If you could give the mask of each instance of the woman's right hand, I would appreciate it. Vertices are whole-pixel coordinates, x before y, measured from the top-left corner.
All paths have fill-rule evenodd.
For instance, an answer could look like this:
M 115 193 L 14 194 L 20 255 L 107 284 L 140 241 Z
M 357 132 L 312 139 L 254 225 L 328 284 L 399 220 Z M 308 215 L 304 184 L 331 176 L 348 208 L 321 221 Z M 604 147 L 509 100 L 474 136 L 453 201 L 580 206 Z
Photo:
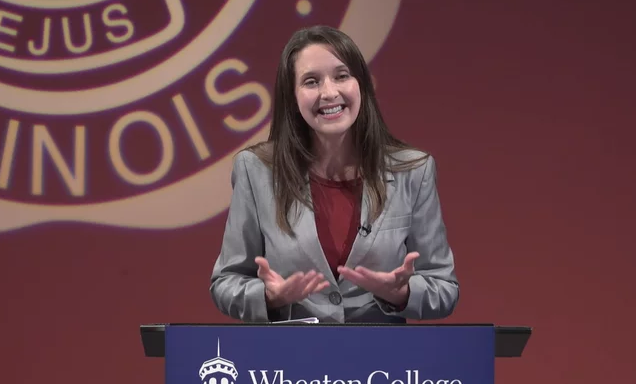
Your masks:
M 324 280 L 324 275 L 316 272 L 312 270 L 307 273 L 297 272 L 285 279 L 271 269 L 266 259 L 260 256 L 255 258 L 255 261 L 259 267 L 256 275 L 264 282 L 266 299 L 268 308 L 278 308 L 289 304 L 298 302 L 306 298 L 311 294 L 322 290 L 329 286 L 329 282 Z

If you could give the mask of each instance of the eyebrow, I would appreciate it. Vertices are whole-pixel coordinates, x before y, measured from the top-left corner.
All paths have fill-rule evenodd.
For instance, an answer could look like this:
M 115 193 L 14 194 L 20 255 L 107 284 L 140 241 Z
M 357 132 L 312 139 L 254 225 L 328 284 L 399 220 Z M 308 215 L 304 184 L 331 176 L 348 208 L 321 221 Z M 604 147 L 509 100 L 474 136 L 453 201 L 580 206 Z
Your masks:
M 303 79 L 314 76 L 314 78 L 317 74 L 317 72 L 312 70 L 305 72 L 301 75 L 301 77 L 299 78 Z M 336 71 L 340 71 L 344 70 L 349 71 L 348 67 L 346 65 L 342 64 L 343 65 L 339 65 L 333 69 Z

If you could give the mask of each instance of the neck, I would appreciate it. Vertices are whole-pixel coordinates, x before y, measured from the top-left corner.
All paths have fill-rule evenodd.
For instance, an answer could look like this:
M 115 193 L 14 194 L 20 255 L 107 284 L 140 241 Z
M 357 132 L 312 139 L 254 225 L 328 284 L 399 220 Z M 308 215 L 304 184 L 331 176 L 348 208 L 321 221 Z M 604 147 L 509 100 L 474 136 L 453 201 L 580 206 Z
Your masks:
M 353 146 L 351 142 L 350 134 L 346 134 L 338 137 L 325 137 L 314 135 L 313 145 L 313 149 L 316 159 L 310 169 L 319 176 L 333 180 L 349 180 L 357 177 L 356 167 L 357 163 Z

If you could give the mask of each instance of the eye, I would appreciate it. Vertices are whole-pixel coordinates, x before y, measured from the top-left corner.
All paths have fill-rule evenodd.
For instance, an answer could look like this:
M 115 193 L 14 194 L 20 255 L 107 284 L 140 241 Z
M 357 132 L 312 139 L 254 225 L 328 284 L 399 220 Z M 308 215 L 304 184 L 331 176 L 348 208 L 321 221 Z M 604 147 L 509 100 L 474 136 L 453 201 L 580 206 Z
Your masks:
M 351 75 L 347 72 L 343 72 L 337 75 L 339 76 L 335 77 L 339 80 L 345 80 L 349 78 L 350 78 Z
M 307 78 L 309 79 L 305 79 L 305 81 L 303 83 L 304 86 L 313 86 L 317 85 L 317 81 L 313 78 Z

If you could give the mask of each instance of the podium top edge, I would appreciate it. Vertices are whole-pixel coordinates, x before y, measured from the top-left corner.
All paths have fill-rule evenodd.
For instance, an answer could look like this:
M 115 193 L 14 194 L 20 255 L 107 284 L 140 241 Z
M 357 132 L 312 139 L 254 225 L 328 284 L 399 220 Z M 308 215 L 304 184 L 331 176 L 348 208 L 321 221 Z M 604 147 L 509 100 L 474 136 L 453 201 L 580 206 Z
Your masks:
M 139 326 L 145 355 L 149 357 L 165 357 L 165 343 L 166 329 L 173 326 L 200 327 L 210 326 L 215 327 L 251 327 L 261 328 L 280 327 L 287 328 L 292 327 L 349 328 L 353 327 L 366 328 L 392 327 L 405 328 L 448 328 L 464 328 L 487 327 L 494 329 L 495 339 L 495 357 L 520 357 L 532 333 L 532 327 L 526 326 L 505 326 L 490 324 L 460 324 L 456 323 L 446 324 L 414 324 L 404 323 L 400 324 L 372 323 L 327 323 L 309 324 L 287 323 L 280 324 L 272 323 L 150 323 Z
M 533 328 L 529 326 L 509 326 L 481 323 L 465 323 L 459 324 L 455 323 L 447 324 L 413 324 L 405 323 L 401 324 L 381 323 L 329 323 L 307 324 L 299 324 L 293 323 L 285 324 L 263 323 L 149 323 L 140 325 L 141 330 L 146 331 L 165 331 L 166 327 L 174 326 L 205 327 L 209 326 L 222 327 L 268 327 L 272 326 L 315 327 L 494 327 L 497 333 L 530 334 Z

